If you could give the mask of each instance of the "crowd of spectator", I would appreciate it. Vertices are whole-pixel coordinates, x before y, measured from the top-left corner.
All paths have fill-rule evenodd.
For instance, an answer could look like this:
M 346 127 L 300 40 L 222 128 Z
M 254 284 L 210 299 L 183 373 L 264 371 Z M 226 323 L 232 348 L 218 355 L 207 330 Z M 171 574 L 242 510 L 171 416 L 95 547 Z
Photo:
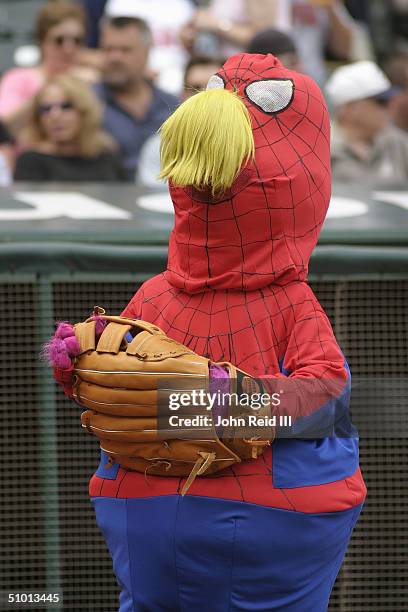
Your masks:
M 216 72 L 229 55 L 242 51 L 253 53 L 274 53 L 286 67 L 311 75 L 325 92 L 332 116 L 332 162 L 334 179 L 343 182 L 370 182 L 395 183 L 408 181 L 408 0 L 165 0 L 47 0 L 40 9 L 33 30 L 41 59 L 36 65 L 11 67 L 0 76 L 0 183 L 4 185 L 12 180 L 35 181 L 129 181 L 152 187 L 156 186 L 160 163 L 158 129 L 181 101 L 205 88 L 209 77 Z

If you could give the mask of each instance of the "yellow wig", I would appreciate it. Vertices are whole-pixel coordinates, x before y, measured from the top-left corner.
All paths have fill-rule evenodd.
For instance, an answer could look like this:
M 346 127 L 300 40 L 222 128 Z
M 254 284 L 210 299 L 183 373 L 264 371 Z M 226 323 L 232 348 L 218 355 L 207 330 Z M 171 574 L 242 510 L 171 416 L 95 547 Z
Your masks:
M 254 157 L 255 147 L 249 114 L 245 105 L 236 93 L 222 89 L 214 89 L 199 93 L 186 100 L 167 120 L 161 127 L 161 170 L 160 177 L 170 179 L 177 187 L 190 185 L 200 189 L 210 188 L 213 195 L 221 193 L 232 185 L 243 165 Z

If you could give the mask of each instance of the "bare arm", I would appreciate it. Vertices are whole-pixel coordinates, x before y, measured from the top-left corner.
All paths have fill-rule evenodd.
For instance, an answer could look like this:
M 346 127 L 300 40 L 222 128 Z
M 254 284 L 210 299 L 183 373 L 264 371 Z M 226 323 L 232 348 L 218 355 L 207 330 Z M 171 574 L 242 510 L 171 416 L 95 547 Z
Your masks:
M 328 11 L 330 22 L 329 48 L 335 55 L 341 59 L 351 59 L 355 29 L 355 23 L 344 6 L 343 2 L 338 0 L 334 0 L 328 3 Z
M 242 47 L 246 47 L 256 32 L 276 24 L 278 14 L 277 5 L 277 0 L 245 0 L 245 6 L 247 15 L 247 19 L 246 23 L 238 23 L 228 19 L 220 19 L 207 9 L 199 9 L 196 13 L 193 24 L 196 30 L 201 31 L 209 31 L 215 33 L 223 39 Z
M 250 40 L 255 30 L 249 23 L 237 23 L 228 19 L 221 19 L 216 16 L 208 9 L 198 9 L 195 15 L 193 23 L 193 27 L 196 32 L 208 31 L 213 33 L 223 39 L 243 47 L 246 47 Z
M 246 7 L 249 20 L 255 32 L 271 27 L 277 26 L 278 14 L 278 0 L 246 0 Z

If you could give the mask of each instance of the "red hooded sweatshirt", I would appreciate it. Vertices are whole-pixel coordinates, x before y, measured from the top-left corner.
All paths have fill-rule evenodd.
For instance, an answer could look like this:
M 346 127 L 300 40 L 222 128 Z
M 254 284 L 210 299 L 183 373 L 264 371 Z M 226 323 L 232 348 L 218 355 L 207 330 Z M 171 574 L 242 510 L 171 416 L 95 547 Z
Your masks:
M 309 77 L 288 70 L 272 55 L 239 54 L 230 58 L 209 85 L 238 91 L 250 113 L 256 150 L 255 160 L 244 168 L 231 188 L 218 199 L 189 187 L 169 187 L 175 211 L 175 225 L 170 239 L 167 271 L 145 282 L 121 314 L 158 324 L 166 334 L 214 361 L 229 361 L 253 376 L 284 376 L 298 380 L 343 379 L 345 389 L 336 401 L 348 411 L 350 373 L 326 315 L 307 282 L 308 265 L 327 212 L 331 193 L 329 116 L 321 91 Z M 303 512 L 323 512 L 344 510 L 363 502 L 366 490 L 358 465 L 358 442 L 356 437 L 299 439 L 279 439 L 258 459 L 235 465 L 211 477 L 197 477 L 187 494 L 237 500 Z M 122 469 L 116 464 L 104 469 L 107 457 L 102 455 L 101 465 L 89 484 L 91 496 L 144 497 L 180 493 L 186 478 L 150 476 Z

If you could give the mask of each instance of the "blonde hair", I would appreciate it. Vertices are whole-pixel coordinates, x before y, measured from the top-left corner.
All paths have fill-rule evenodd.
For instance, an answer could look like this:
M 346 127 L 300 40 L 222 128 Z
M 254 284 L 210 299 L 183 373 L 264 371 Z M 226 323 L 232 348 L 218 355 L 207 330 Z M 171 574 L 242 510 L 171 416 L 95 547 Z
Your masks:
M 222 89 L 214 89 L 199 93 L 188 99 L 172 114 L 160 128 L 161 138 L 161 170 L 160 177 L 169 179 L 175 185 L 181 186 L 190 185 L 198 189 L 211 189 L 213 195 L 222 193 L 232 185 L 244 164 L 254 157 L 255 148 L 249 112 L 237 93 Z
M 22 143 L 26 146 L 32 147 L 44 142 L 47 137 L 41 123 L 39 108 L 43 94 L 52 85 L 58 86 L 64 93 L 67 99 L 81 115 L 81 126 L 78 137 L 78 154 L 87 157 L 93 157 L 105 151 L 114 149 L 115 145 L 113 139 L 101 129 L 102 117 L 102 109 L 98 99 L 88 86 L 82 80 L 70 75 L 58 75 L 48 79 L 33 99 L 31 104 L 30 117 L 27 126 L 22 135 Z

